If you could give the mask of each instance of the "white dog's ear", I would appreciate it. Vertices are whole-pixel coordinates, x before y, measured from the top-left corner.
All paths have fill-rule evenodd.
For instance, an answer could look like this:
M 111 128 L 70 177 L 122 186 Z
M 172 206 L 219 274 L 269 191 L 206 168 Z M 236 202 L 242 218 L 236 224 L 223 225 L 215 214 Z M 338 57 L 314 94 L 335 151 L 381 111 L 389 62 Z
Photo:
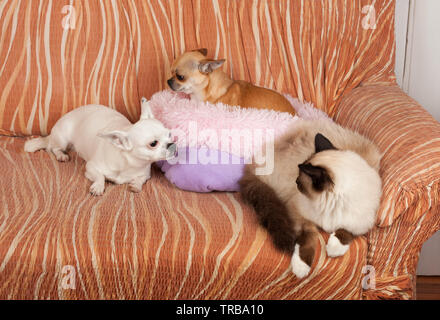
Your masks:
M 141 102 L 141 115 L 140 119 L 144 120 L 149 119 L 154 119 L 154 115 L 151 109 L 149 101 L 144 97 L 142 97 Z
M 206 74 L 210 73 L 216 69 L 217 69 L 223 65 L 226 60 L 224 59 L 216 60 L 207 59 L 200 61 L 198 68 L 201 73 Z
M 116 131 L 118 130 L 104 133 L 98 133 L 98 136 L 108 140 L 110 142 L 115 146 L 125 151 L 131 151 L 133 147 L 127 132 L 121 131 Z

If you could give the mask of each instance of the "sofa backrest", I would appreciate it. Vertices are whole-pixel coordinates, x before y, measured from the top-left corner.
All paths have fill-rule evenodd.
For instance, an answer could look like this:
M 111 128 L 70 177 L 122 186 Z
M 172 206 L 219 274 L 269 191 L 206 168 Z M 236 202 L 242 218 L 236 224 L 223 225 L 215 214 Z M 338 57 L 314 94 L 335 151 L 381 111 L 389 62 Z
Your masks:
M 88 103 L 101 103 L 117 109 L 134 121 L 139 115 L 139 97 L 144 96 L 148 98 L 154 93 L 167 88 L 166 83 L 173 59 L 184 51 L 206 47 L 211 57 L 228 59 L 223 69 L 236 79 L 242 79 L 295 96 L 301 100 L 313 102 L 317 107 L 332 114 L 343 94 L 358 86 L 373 83 L 394 84 L 394 0 L 242 0 L 178 0 L 170 1 L 116 0 L 109 1 L 89 0 L 25 1 L 3 0 L 0 5 L 0 134 L 46 134 L 61 115 L 72 109 Z
M 0 133 L 21 135 L 28 134 L 47 134 L 60 116 L 72 109 L 86 104 L 99 103 L 110 106 L 135 119 L 139 105 L 136 74 L 129 21 L 125 14 L 124 1 L 104 1 L 90 0 L 86 1 L 52 0 L 25 1 L 5 0 L 0 3 Z

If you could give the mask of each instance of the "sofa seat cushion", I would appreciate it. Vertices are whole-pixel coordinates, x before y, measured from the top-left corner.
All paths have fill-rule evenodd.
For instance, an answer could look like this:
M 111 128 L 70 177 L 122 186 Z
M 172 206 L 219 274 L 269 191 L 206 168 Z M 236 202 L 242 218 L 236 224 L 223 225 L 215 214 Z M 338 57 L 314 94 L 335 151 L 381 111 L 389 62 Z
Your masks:
M 326 257 L 325 243 L 329 235 L 322 233 L 319 238 L 319 247 L 310 276 L 299 280 L 290 272 L 290 257 L 275 250 L 266 232 L 258 226 L 252 210 L 243 204 L 238 193 L 222 193 L 200 194 L 179 190 L 166 180 L 158 168 L 153 169 L 152 177 L 138 194 L 131 193 L 126 185 L 107 184 L 103 197 L 93 197 L 88 192 L 90 183 L 84 176 L 85 162 L 73 154 L 70 162 L 58 163 L 53 156 L 45 152 L 30 154 L 23 151 L 24 139 L 1 137 L 0 142 L 0 253 L 0 299 L 221 299 L 361 299 L 362 269 L 366 264 L 367 246 L 365 238 L 356 239 L 345 256 L 335 259 Z

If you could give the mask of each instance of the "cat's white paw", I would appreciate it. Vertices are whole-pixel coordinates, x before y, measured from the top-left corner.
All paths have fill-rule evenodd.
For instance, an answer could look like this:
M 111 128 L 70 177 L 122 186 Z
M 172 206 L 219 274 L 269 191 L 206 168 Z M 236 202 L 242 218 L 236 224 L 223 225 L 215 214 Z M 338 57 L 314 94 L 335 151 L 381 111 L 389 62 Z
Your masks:
M 309 274 L 311 268 L 303 261 L 299 255 L 299 245 L 297 244 L 296 243 L 294 252 L 292 256 L 291 263 L 292 272 L 294 273 L 296 277 L 301 278 L 303 278 Z
M 330 236 L 326 246 L 326 251 L 328 256 L 333 257 L 338 257 L 343 255 L 347 252 L 349 248 L 349 244 L 345 245 L 343 245 L 335 235 L 333 232 Z

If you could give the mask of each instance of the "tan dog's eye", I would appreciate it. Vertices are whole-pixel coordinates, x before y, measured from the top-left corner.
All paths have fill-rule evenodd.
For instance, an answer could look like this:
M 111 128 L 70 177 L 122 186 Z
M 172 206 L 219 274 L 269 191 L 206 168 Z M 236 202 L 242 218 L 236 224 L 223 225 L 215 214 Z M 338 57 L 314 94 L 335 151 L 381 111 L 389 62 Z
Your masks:
M 176 74 L 176 77 L 179 81 L 183 81 L 184 80 L 184 76 L 180 75 L 181 74 Z

